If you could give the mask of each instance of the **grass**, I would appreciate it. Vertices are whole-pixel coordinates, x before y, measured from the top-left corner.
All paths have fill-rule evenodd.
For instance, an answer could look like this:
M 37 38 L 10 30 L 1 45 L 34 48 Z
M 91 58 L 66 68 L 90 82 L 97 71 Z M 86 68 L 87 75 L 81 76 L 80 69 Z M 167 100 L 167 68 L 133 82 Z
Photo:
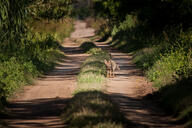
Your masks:
M 103 49 L 97 48 L 93 48 L 86 52 L 89 53 L 90 53 L 90 55 L 81 66 L 81 69 L 79 74 L 78 77 L 77 82 L 78 80 L 78 85 L 77 90 L 85 90 L 85 88 L 91 90 L 102 90 L 103 86 L 101 86 L 106 80 L 106 68 L 104 63 L 104 59 L 109 59 L 109 55 L 108 52 L 101 50 Z M 88 43 L 86 43 L 82 45 L 86 45 Z M 89 47 L 89 44 L 88 45 Z
M 104 64 L 104 59 L 109 59 L 109 55 L 108 52 L 101 50 L 103 49 L 97 48 L 93 48 L 88 51 L 90 55 L 81 66 L 81 70 L 78 76 L 78 81 L 77 79 L 78 84 L 76 89 L 74 93 L 74 96 L 66 108 L 61 117 L 62 117 L 63 122 L 67 125 L 68 128 L 125 128 L 127 124 L 130 124 L 120 112 L 118 108 L 111 100 L 107 94 L 103 93 L 105 89 L 106 73 L 106 68 Z
M 82 92 L 76 93 L 67 107 L 67 108 L 62 116 L 63 120 L 67 125 L 68 128 L 125 128 L 126 121 L 122 114 L 121 115 L 119 111 L 117 108 L 113 103 L 108 96 L 100 91 L 84 91 Z
M 73 19 L 69 18 L 65 18 L 64 20 L 58 20 L 60 21 L 52 20 L 48 21 L 44 19 L 33 20 L 33 21 L 29 23 L 30 29 L 31 27 L 34 32 L 45 33 L 53 35 L 56 40 L 60 42 L 63 42 L 64 38 L 69 37 L 71 32 L 74 30 L 73 25 Z

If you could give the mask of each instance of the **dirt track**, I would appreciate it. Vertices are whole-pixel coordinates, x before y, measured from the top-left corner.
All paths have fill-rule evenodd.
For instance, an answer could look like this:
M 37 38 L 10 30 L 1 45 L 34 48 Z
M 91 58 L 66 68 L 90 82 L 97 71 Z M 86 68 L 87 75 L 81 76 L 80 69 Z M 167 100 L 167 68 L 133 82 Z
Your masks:
M 9 107 L 12 115 L 9 119 L 6 120 L 8 127 L 13 128 L 52 128 L 59 128 L 64 127 L 60 119 L 60 116 L 67 102 L 72 96 L 72 94 L 75 88 L 76 82 L 76 77 L 79 70 L 81 63 L 86 59 L 86 55 L 82 54 L 78 46 L 79 45 L 71 40 L 73 39 L 67 38 L 63 44 L 63 51 L 66 56 L 55 68 L 55 69 L 43 77 L 38 79 L 34 86 L 26 86 L 23 91 L 23 93 L 18 95 L 11 103 Z M 75 31 L 71 34 L 71 38 L 76 39 L 94 35 L 94 29 L 86 29 L 86 23 L 79 21 L 76 22 Z
M 47 128 L 59 128 L 64 127 L 59 117 L 68 100 L 73 96 L 71 95 L 75 88 L 76 82 L 76 76 L 79 70 L 80 64 L 86 59 L 86 55 L 82 54 L 77 44 L 70 39 L 66 39 L 63 50 L 67 57 L 51 72 L 46 75 L 38 80 L 34 86 L 25 87 L 24 92 L 14 99 L 11 104 L 10 109 L 13 115 L 11 118 L 6 120 L 10 128 L 38 128 L 42 127 Z M 131 55 L 126 54 L 118 52 L 109 48 L 109 46 L 102 42 L 96 42 L 98 46 L 111 51 L 113 58 L 120 66 L 121 70 L 116 73 L 116 77 L 108 80 L 107 92 L 118 105 L 119 105 L 120 109 L 131 122 L 137 124 L 138 128 L 180 128 L 180 126 L 175 126 L 161 111 L 152 105 L 142 97 L 152 91 L 150 86 L 142 75 L 142 72 L 133 65 L 131 61 Z M 94 35 L 94 29 L 86 29 L 86 23 L 81 21 L 77 21 L 75 27 L 75 32 L 71 34 L 71 38 L 75 39 L 79 39 L 87 37 L 90 37 Z

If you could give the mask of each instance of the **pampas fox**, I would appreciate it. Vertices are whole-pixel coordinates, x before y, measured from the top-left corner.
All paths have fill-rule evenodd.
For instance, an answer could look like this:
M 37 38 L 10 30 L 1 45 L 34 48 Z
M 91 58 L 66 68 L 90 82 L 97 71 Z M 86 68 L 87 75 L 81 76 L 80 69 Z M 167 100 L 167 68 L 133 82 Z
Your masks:
M 117 69 L 120 70 L 119 66 L 116 64 L 116 62 L 111 59 L 107 60 L 105 58 L 104 62 L 106 66 L 107 70 L 107 76 L 108 78 L 113 77 L 115 77 L 114 71 Z

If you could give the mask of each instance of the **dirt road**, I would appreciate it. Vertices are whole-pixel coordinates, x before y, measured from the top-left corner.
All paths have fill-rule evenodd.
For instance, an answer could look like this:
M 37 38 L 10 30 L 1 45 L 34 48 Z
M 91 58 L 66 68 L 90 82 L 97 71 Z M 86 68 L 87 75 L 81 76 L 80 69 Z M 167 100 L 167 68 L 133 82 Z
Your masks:
M 59 117 L 68 100 L 72 97 L 72 92 L 74 91 L 76 83 L 76 76 L 79 70 L 80 64 L 86 59 L 86 55 L 82 54 L 77 44 L 73 42 L 74 38 L 76 40 L 93 36 L 94 34 L 94 30 L 86 27 L 86 23 L 78 20 L 75 24 L 75 32 L 71 33 L 71 38 L 67 39 L 63 45 L 63 51 L 67 56 L 54 70 L 38 80 L 36 84 L 32 86 L 25 87 L 24 92 L 14 99 L 11 104 L 10 109 L 13 116 L 9 119 L 6 120 L 10 128 L 60 128 L 65 127 L 62 123 Z M 159 109 L 143 97 L 152 91 L 150 84 L 148 84 L 143 76 L 141 71 L 136 68 L 132 62 L 132 55 L 126 54 L 110 49 L 109 45 L 103 42 L 96 42 L 97 45 L 102 48 L 111 51 L 113 58 L 119 65 L 121 69 L 116 73 L 116 77 L 108 79 L 107 92 L 115 102 L 119 105 L 120 109 L 125 115 L 127 119 L 135 124 L 137 124 L 138 128 L 181 128 L 181 126 L 177 126 Z
M 63 52 L 65 53 L 66 57 L 56 66 L 54 70 L 43 77 L 38 79 L 34 86 L 26 86 L 23 91 L 23 93 L 18 95 L 11 103 L 9 108 L 11 112 L 12 116 L 8 119 L 6 121 L 8 125 L 7 127 L 12 128 L 51 128 L 60 128 L 64 127 L 60 119 L 60 116 L 67 102 L 71 97 L 76 85 L 76 77 L 79 70 L 81 63 L 86 59 L 86 55 L 82 54 L 77 44 L 70 39 L 73 38 L 77 39 L 95 35 L 94 34 L 94 30 L 86 27 L 86 23 L 77 20 L 75 27 L 75 31 L 71 35 L 71 37 L 65 40 L 65 43 L 63 43 Z

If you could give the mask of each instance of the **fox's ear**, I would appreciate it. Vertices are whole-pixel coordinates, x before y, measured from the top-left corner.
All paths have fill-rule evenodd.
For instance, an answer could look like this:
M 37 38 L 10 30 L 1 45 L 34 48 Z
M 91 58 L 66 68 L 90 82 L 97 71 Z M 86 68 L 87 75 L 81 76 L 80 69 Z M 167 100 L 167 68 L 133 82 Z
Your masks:
M 105 59 L 104 62 L 105 63 L 108 61 Z

